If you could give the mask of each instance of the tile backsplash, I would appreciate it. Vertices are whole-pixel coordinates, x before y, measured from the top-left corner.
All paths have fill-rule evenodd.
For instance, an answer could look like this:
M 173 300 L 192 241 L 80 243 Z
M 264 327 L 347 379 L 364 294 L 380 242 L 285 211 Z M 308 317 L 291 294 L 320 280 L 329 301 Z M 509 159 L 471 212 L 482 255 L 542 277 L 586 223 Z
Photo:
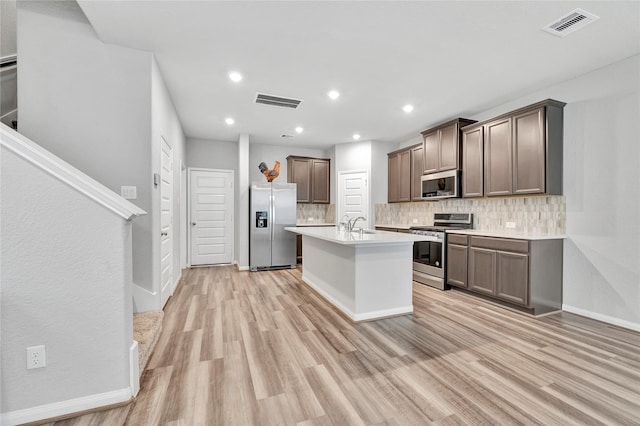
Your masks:
M 526 197 L 486 198 L 478 199 L 449 199 L 436 202 L 426 202 L 379 204 L 375 206 L 376 224 L 383 225 L 409 226 L 416 225 L 433 225 L 433 213 L 474 213 L 474 229 L 489 231 L 509 231 L 534 235 L 553 235 L 564 234 L 566 218 L 564 196 L 532 196 Z M 506 228 L 507 222 L 513 222 L 513 228 Z
M 335 204 L 297 204 L 297 224 L 320 223 L 335 223 Z

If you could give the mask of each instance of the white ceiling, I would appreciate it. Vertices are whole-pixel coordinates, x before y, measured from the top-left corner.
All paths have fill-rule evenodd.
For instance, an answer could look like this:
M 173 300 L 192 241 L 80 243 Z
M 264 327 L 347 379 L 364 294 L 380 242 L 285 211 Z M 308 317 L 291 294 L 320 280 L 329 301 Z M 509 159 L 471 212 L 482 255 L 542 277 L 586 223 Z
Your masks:
M 463 2 L 445 1 L 348 1 L 117 1 L 77 0 L 102 41 L 153 52 L 188 137 L 235 141 L 241 133 L 250 133 L 252 143 L 322 147 L 352 141 L 351 134 L 358 132 L 364 140 L 404 142 L 433 124 L 459 116 L 470 116 L 520 96 L 640 53 L 640 1 Z M 540 28 L 578 7 L 601 17 L 598 21 L 564 38 L 555 37 Z M 304 100 L 297 110 L 254 104 L 256 91 Z M 245 77 L 238 85 L 228 80 L 229 71 L 240 71 Z M 336 88 L 342 96 L 331 102 L 326 93 Z M 408 102 L 416 107 L 410 115 L 400 108 Z M 223 120 L 230 115 L 237 122 L 230 128 Z M 294 127 L 304 126 L 304 134 L 296 135 Z M 282 133 L 295 135 L 292 139 L 281 139 Z

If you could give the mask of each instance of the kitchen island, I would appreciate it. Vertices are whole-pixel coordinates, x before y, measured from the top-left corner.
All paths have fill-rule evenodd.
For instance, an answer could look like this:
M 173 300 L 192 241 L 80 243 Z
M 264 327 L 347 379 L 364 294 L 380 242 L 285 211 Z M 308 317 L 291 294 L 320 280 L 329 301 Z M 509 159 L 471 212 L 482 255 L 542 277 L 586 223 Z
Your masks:
M 340 231 L 336 228 L 318 227 L 288 227 L 284 229 L 302 235 L 303 241 L 303 281 L 348 317 L 355 322 L 413 313 L 412 294 L 412 270 L 413 242 L 428 239 L 424 236 L 382 231 L 366 231 L 365 233 Z

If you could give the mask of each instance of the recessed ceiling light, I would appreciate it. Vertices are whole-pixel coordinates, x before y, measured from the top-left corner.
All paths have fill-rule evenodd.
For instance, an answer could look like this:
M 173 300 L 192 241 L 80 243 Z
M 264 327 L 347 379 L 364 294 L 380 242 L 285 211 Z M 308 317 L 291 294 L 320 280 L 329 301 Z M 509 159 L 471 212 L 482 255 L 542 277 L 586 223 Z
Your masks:
M 233 118 L 227 117 L 229 118 L 225 118 L 225 120 L 226 124 L 231 125 L 232 125 L 236 122 L 235 121 Z
M 354 140 L 358 140 L 360 139 L 360 135 L 358 134 L 353 134 L 353 136 L 352 136 Z
M 336 100 L 340 95 L 339 91 L 333 90 L 329 92 L 328 91 L 328 95 L 332 100 Z
M 229 77 L 233 82 L 237 82 L 241 81 L 243 77 L 240 73 L 236 72 L 231 72 L 230 74 L 229 72 Z
M 412 112 L 414 108 L 413 105 L 407 104 L 408 105 L 404 105 L 402 108 L 404 112 L 408 113 Z
M 295 131 L 298 133 L 302 133 L 304 129 L 302 129 L 304 128 L 299 126 L 295 128 Z

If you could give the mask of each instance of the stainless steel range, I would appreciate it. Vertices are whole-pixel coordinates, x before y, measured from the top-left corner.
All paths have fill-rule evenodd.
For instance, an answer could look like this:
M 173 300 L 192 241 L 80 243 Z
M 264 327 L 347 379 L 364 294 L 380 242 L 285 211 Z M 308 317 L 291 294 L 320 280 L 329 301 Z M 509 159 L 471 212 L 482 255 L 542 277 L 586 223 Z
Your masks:
M 446 249 L 446 229 L 468 229 L 473 227 L 473 214 L 469 213 L 434 213 L 434 226 L 429 226 L 411 227 L 409 232 L 431 238 L 427 241 L 414 242 L 413 269 L 413 280 L 443 290 L 447 287 L 445 283 Z

